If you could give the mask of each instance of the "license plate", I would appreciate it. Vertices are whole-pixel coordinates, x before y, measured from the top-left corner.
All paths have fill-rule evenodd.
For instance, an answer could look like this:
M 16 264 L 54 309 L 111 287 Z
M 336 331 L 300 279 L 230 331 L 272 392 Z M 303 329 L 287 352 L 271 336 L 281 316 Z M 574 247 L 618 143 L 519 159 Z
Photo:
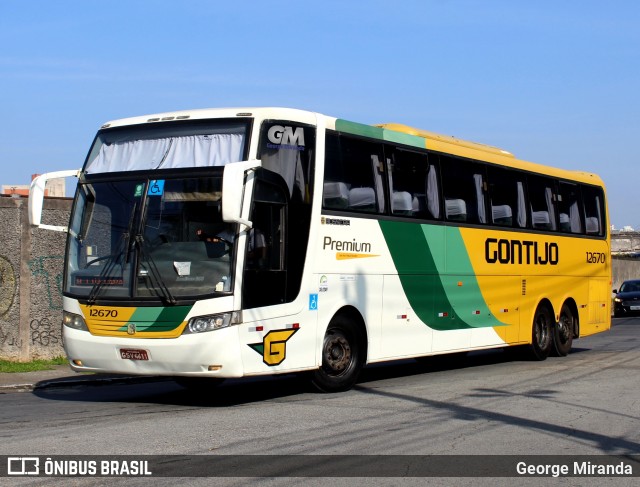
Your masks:
M 138 349 L 120 349 L 120 354 L 122 359 L 135 360 L 149 360 L 148 353 L 146 350 Z
M 640 306 L 630 306 L 630 310 L 635 311 L 640 311 Z

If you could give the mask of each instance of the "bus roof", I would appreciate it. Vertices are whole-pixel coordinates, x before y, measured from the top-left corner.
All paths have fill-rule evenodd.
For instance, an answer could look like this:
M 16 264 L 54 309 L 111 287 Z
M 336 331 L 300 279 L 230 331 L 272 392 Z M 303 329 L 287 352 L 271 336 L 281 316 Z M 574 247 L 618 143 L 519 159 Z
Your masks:
M 279 118 L 284 118 L 289 117 L 293 119 L 315 124 L 316 120 L 317 114 L 313 112 L 298 109 L 274 107 L 231 107 L 227 108 L 219 108 L 191 109 L 153 114 L 134 117 L 113 120 L 104 124 L 101 128 L 108 128 L 131 125 L 169 121 L 194 120 L 199 120 L 213 118 L 240 118 L 244 117 Z
M 444 147 L 448 145 L 454 145 L 487 152 L 509 157 L 514 157 L 513 154 L 507 151 L 493 146 L 459 139 L 453 136 L 444 135 L 396 123 L 388 123 L 375 125 L 378 127 L 421 137 L 429 141 L 429 146 L 440 145 Z M 447 152 L 445 149 L 443 152 Z
M 519 169 L 541 173 L 556 177 L 583 182 L 600 186 L 604 186 L 603 181 L 596 174 L 584 171 L 573 171 L 518 159 L 510 152 L 496 147 L 480 143 L 468 141 L 452 136 L 444 135 L 396 123 L 375 124 L 375 126 L 383 129 L 419 137 L 425 140 L 425 147 L 435 151 L 492 162 Z
M 387 137 L 383 134 L 397 133 L 422 139 L 421 147 L 440 152 L 487 161 L 524 170 L 538 172 L 562 178 L 603 186 L 602 180 L 596 175 L 588 172 L 567 170 L 517 159 L 511 152 L 489 145 L 468 141 L 452 136 L 444 135 L 397 123 L 390 123 L 369 125 L 346 121 L 332 117 L 325 116 L 329 128 L 336 122 L 345 122 L 349 133 L 378 137 L 384 140 L 397 140 L 395 136 Z M 279 107 L 231 107 L 223 108 L 191 109 L 113 120 L 106 123 L 100 128 L 110 128 L 122 126 L 170 121 L 197 120 L 212 118 L 235 118 L 246 117 L 284 119 L 289 118 L 314 125 L 322 114 L 305 110 Z

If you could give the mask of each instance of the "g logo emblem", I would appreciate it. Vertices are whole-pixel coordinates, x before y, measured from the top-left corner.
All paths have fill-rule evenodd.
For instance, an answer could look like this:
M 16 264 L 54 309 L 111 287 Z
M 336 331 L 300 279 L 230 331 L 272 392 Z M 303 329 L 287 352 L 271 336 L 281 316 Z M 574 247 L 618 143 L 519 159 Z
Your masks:
M 258 353 L 263 356 L 263 362 L 269 366 L 276 366 L 281 364 L 286 358 L 286 343 L 298 329 L 287 329 L 283 330 L 275 330 L 268 332 L 263 339 L 263 343 L 247 344 Z

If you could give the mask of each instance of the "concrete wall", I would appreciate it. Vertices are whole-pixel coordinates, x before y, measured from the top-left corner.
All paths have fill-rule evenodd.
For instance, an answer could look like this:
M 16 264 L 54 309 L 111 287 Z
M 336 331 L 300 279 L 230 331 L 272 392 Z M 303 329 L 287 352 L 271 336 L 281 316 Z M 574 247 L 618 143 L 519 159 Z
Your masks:
M 28 221 L 28 199 L 0 197 L 0 221 L 2 225 L 0 236 L 0 359 L 27 361 L 36 358 L 51 358 L 63 355 L 61 335 L 62 305 L 62 270 L 66 233 L 30 228 Z M 54 225 L 68 225 L 71 203 L 69 199 L 47 198 L 45 202 L 42 222 Z M 626 259 L 618 256 L 612 258 L 613 283 L 611 288 L 618 288 L 625 279 L 640 278 L 640 259 Z
M 28 198 L 2 198 L 0 200 L 0 220 L 2 227 L 0 238 L 0 359 L 26 361 L 36 358 L 51 358 L 63 355 L 61 336 L 62 304 L 62 270 L 66 233 L 30 228 L 28 220 Z M 45 202 L 42 222 L 54 225 L 68 225 L 71 200 L 64 198 L 47 198 Z
M 624 258 L 625 257 L 614 256 L 612 259 L 612 272 L 613 276 L 612 283 L 612 289 L 618 289 L 623 281 L 630 279 L 640 279 L 640 259 Z
M 640 251 L 640 232 L 625 232 L 611 235 L 611 251 L 614 253 L 635 253 Z

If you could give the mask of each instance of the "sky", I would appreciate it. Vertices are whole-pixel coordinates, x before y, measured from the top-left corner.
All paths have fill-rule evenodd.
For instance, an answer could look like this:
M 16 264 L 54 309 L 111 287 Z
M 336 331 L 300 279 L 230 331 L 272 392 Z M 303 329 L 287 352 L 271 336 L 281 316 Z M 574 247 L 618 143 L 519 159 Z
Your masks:
M 633 199 L 640 189 L 640 29 L 640 2 L 633 0 L 540 0 L 525 2 L 509 0 L 270 0 L 266 1 L 168 0 L 0 0 L 0 185 L 28 184 L 32 174 L 81 167 L 97 129 L 108 120 L 192 108 L 281 106 L 305 109 L 366 124 L 395 122 L 500 147 L 522 159 L 568 169 L 595 172 L 604 179 L 608 192 L 611 224 L 640 229 L 640 207 Z

